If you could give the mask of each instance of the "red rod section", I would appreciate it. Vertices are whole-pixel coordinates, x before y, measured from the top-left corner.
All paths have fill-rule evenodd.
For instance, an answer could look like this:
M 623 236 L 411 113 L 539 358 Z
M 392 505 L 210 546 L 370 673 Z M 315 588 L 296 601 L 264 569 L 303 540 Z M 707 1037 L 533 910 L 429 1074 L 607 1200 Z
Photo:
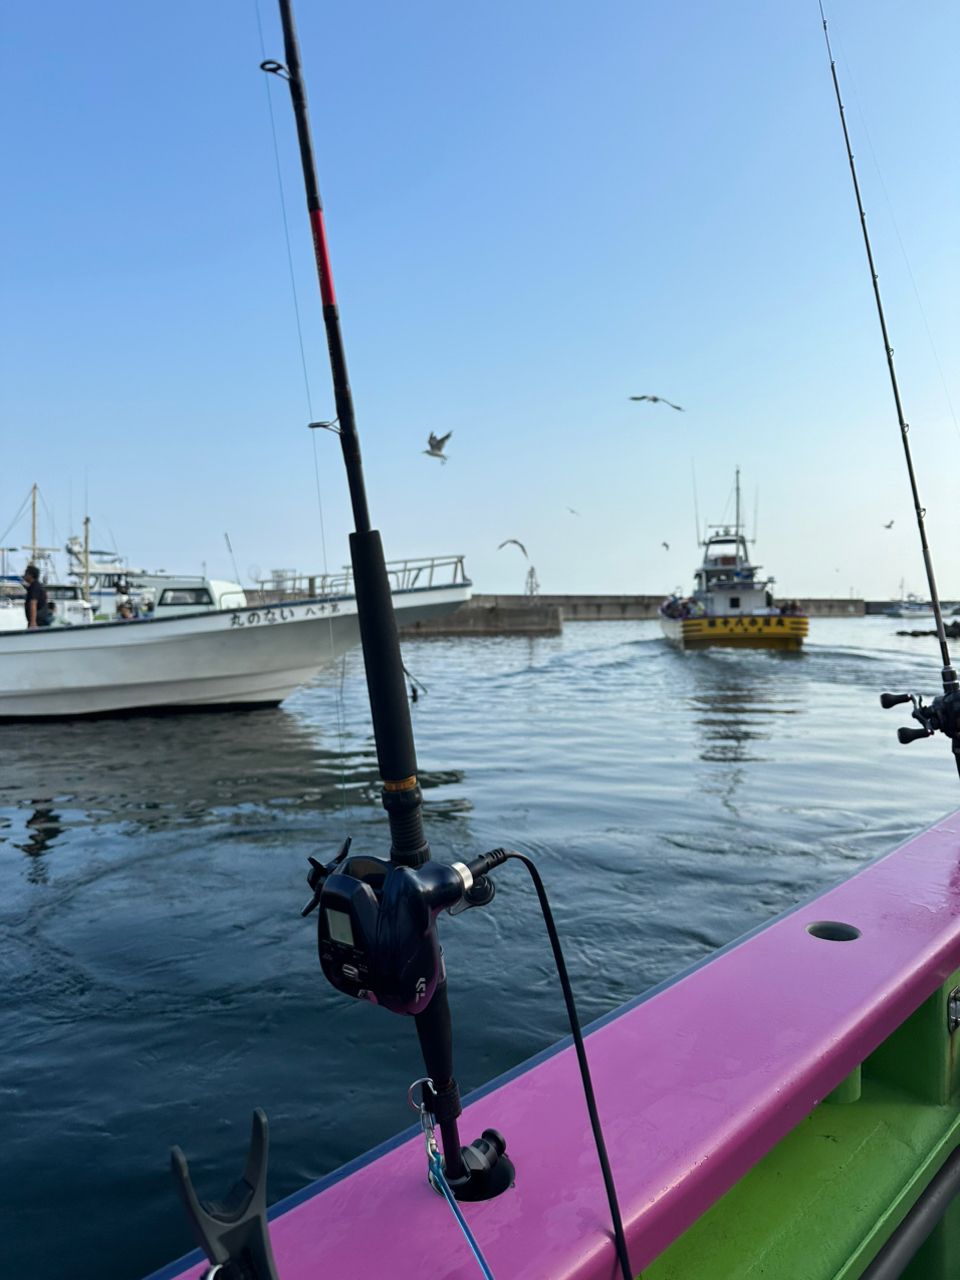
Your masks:
M 336 299 L 328 248 L 324 218 L 322 208 L 310 210 L 309 215 L 313 239 L 322 302 L 323 306 L 336 306 Z

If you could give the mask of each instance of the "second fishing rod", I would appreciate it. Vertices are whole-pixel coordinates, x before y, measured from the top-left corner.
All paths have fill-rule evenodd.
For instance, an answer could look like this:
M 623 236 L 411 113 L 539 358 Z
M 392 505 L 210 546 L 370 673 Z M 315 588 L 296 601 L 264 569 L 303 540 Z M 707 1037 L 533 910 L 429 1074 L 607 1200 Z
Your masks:
M 950 658 L 942 611 L 926 529 L 926 512 L 920 499 L 909 436 L 910 428 L 905 416 L 879 284 L 842 97 L 822 0 L 818 0 L 833 85 L 856 202 L 897 417 L 920 539 L 924 568 L 929 590 L 940 654 L 943 693 L 928 705 L 914 694 L 882 694 L 881 705 L 886 708 L 908 702 L 913 702 L 913 716 L 920 724 L 920 729 L 902 728 L 897 733 L 903 744 L 941 732 L 950 738 L 957 770 L 960 775 L 960 682 Z

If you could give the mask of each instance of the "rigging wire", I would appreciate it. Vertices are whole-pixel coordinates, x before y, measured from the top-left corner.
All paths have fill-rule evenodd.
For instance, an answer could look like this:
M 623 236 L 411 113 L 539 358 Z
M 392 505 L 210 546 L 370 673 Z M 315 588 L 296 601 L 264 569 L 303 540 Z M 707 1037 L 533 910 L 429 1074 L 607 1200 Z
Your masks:
M 273 147 L 278 190 L 291 292 L 309 421 L 314 421 L 313 404 L 293 258 L 275 117 L 272 102 L 270 78 L 265 77 L 264 84 Z M 344 712 L 343 677 L 341 673 L 336 709 L 338 750 L 341 800 L 345 825 L 348 817 L 347 792 L 344 758 L 345 717 Z M 315 481 L 324 579 L 328 578 L 329 570 L 319 463 L 315 432 L 311 431 Z M 262 64 L 267 58 L 259 0 L 254 0 L 254 4 Z M 328 633 L 332 657 L 335 650 L 332 615 L 328 615 Z
M 60 538 L 55 521 L 41 489 L 38 487 L 37 491 L 48 520 L 54 544 L 59 547 L 60 545 Z
M 942 663 L 942 676 L 945 692 L 950 693 L 957 689 L 957 677 L 951 665 L 941 606 L 925 526 L 926 510 L 921 504 L 909 440 L 909 425 L 905 418 L 893 358 L 893 348 L 890 342 L 879 287 L 879 279 L 872 252 L 848 128 L 822 0 L 818 0 L 824 36 L 830 64 L 831 73 L 869 268 L 879 322 L 881 328 L 890 380 L 914 505 Z M 960 755 L 956 761 L 960 769 Z
M 28 492 L 16 514 L 0 536 L 0 542 L 5 541 L 8 535 L 18 522 L 23 515 L 31 497 L 32 490 Z
M 735 486 L 732 486 L 728 494 L 721 519 L 720 524 L 722 526 L 728 525 L 727 514 L 735 495 Z

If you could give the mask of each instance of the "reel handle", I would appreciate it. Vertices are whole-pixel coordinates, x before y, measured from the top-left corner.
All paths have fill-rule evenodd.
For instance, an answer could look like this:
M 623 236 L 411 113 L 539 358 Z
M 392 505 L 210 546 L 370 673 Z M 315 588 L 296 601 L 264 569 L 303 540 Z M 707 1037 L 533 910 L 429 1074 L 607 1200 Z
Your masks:
M 915 729 L 908 727 L 900 727 L 897 731 L 898 740 L 901 744 L 905 745 L 922 738 L 932 736 L 932 732 L 925 728 L 919 728 Z
M 909 702 L 913 700 L 913 695 L 906 693 L 898 694 L 885 692 L 880 695 L 880 704 L 883 709 L 889 709 L 900 704 Z

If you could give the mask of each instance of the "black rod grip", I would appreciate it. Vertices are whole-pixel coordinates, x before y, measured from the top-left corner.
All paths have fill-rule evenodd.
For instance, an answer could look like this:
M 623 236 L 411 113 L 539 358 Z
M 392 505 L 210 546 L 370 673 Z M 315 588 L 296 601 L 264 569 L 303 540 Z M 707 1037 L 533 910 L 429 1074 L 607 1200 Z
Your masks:
M 434 1092 L 439 1103 L 437 1121 L 441 1132 L 445 1169 L 448 1179 L 456 1180 L 462 1176 L 463 1169 L 460 1151 L 460 1140 L 457 1119 L 461 1112 L 458 1089 L 453 1074 L 452 1023 L 447 994 L 446 979 L 439 983 L 427 1008 L 415 1016 L 416 1028 L 426 1070 L 434 1085 Z
M 391 860 L 405 865 L 420 866 L 431 857 L 423 829 L 421 792 L 417 780 L 417 762 L 397 627 L 379 531 L 368 530 L 351 533 L 350 540 L 361 640 L 380 774 L 384 784 L 382 798 L 391 828 Z
M 380 773 L 385 783 L 398 783 L 416 775 L 417 766 L 410 714 L 395 617 L 379 531 L 371 530 L 350 534 L 351 555 L 356 591 L 359 623 Z

